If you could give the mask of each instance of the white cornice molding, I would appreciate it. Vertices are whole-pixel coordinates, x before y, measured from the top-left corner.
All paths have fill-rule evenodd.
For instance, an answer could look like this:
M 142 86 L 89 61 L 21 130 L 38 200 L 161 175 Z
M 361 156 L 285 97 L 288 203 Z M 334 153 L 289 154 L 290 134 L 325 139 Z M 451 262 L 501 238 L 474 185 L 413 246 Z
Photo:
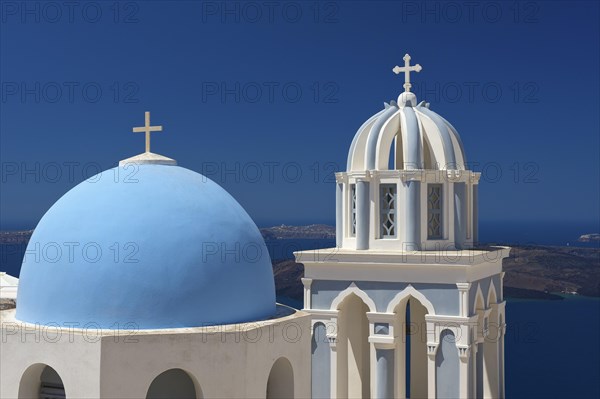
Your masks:
M 456 285 L 459 291 L 469 291 L 470 288 L 472 284 L 470 283 L 456 283 Z
M 336 247 L 294 252 L 297 261 L 301 263 L 321 263 L 326 264 L 330 263 L 365 264 L 421 265 L 426 266 L 471 266 L 486 263 L 499 263 L 509 255 L 510 248 L 500 246 L 490 250 L 467 249 L 461 250 L 447 249 L 422 251 L 390 250 L 380 250 L 376 249 L 360 250 Z M 501 273 L 500 269 L 497 274 Z
M 473 282 L 496 274 L 501 266 L 492 264 L 452 266 L 444 265 L 401 265 L 379 264 L 348 264 L 340 263 L 330 264 L 305 262 L 305 273 L 312 278 L 320 280 L 366 281 L 389 282 L 425 283 L 442 284 L 455 284 L 461 281 L 468 281 Z
M 453 182 L 457 182 L 465 179 L 466 175 L 468 175 L 468 172 L 466 171 L 457 170 L 453 169 L 449 169 L 445 171 L 447 180 Z
M 347 183 L 348 181 L 348 177 L 346 173 L 344 172 L 336 172 L 335 175 L 336 183 Z
M 332 249 L 322 249 L 313 251 L 295 252 L 296 261 L 304 264 L 306 278 L 322 280 L 369 281 L 449 284 L 470 283 L 499 274 L 502 270 L 502 259 L 507 256 L 508 251 L 504 249 L 497 250 L 495 255 L 496 261 L 487 261 L 483 255 L 456 257 L 446 260 L 447 263 L 426 263 L 422 262 L 421 256 L 413 253 L 394 252 L 358 251 L 343 249 L 336 249 L 334 254 Z
M 479 172 L 470 172 L 469 178 L 469 182 L 472 184 L 479 184 L 480 179 L 481 177 L 481 173 Z
M 366 312 L 367 317 L 370 323 L 392 323 L 396 321 L 396 315 L 395 313 L 383 312 Z
M 376 350 L 377 349 L 394 349 L 396 345 L 396 339 L 393 337 L 382 335 L 372 335 L 368 337 L 368 342 L 374 344 Z
M 432 315 L 426 314 L 425 318 L 427 322 L 436 323 L 440 324 L 445 323 L 449 325 L 460 325 L 458 326 L 467 325 L 476 325 L 478 321 L 477 316 L 473 316 L 465 317 L 461 316 L 443 315 Z
M 303 311 L 309 314 L 314 318 L 316 317 L 318 318 L 337 317 L 338 315 L 338 310 L 322 309 L 308 309 Z
M 367 170 L 361 171 L 339 172 L 335 173 L 336 181 L 346 183 L 351 179 L 365 179 L 369 180 L 390 179 L 397 178 L 404 182 L 409 181 L 419 181 L 433 183 L 465 183 L 478 184 L 481 174 L 482 173 L 463 170 L 445 169 L 441 170 L 433 169 L 410 169 L 406 170 Z

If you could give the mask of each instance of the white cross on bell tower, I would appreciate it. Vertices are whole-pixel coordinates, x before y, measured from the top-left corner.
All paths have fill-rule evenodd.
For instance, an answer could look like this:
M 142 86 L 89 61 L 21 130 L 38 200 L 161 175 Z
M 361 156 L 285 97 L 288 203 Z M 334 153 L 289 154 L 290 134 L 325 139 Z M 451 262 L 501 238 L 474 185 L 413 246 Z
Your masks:
M 405 88 L 405 92 L 410 92 L 410 89 L 412 86 L 410 82 L 410 71 L 421 72 L 422 68 L 419 63 L 413 66 L 410 66 L 410 62 L 411 58 L 409 54 L 405 54 L 403 58 L 405 62 L 404 67 L 395 66 L 392 71 L 396 74 L 400 74 L 401 72 L 405 72 L 405 82 L 403 86 Z

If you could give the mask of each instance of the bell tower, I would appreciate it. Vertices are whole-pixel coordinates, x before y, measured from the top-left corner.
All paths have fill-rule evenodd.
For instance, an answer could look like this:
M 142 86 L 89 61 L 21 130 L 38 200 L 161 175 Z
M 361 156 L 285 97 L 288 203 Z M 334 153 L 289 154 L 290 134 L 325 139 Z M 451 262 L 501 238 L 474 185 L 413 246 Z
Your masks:
M 504 247 L 482 247 L 478 245 L 478 214 L 477 210 L 479 173 L 468 170 L 462 141 L 456 129 L 411 92 L 410 73 L 423 70 L 419 63 L 411 67 L 408 53 L 403 67 L 395 67 L 392 72 L 405 74 L 404 92 L 394 101 L 386 102 L 383 109 L 371 117 L 358 129 L 350 146 L 346 172 L 336 173 L 336 247 L 314 251 L 296 252 L 296 259 L 305 266 L 305 310 L 312 314 L 313 338 L 312 385 L 313 397 L 441 398 L 504 397 L 504 335 L 505 327 L 502 261 L 511 249 Z

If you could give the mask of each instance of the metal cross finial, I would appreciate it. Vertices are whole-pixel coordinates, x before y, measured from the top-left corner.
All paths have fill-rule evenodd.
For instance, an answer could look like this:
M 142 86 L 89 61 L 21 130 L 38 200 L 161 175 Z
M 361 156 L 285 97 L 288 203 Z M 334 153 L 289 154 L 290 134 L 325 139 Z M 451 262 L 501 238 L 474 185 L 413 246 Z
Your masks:
M 421 72 L 422 68 L 419 63 L 413 66 L 410 66 L 410 62 L 411 58 L 409 54 L 407 54 L 402 58 L 405 62 L 404 67 L 395 66 L 392 71 L 396 74 L 403 72 L 405 73 L 405 82 L 403 86 L 405 88 L 405 92 L 410 92 L 410 89 L 412 86 L 410 82 L 410 71 Z
M 155 132 L 162 131 L 162 126 L 150 126 L 150 112 L 145 112 L 145 126 L 141 127 L 137 127 L 133 128 L 133 132 L 145 132 L 145 152 L 148 153 L 150 152 L 150 133 Z

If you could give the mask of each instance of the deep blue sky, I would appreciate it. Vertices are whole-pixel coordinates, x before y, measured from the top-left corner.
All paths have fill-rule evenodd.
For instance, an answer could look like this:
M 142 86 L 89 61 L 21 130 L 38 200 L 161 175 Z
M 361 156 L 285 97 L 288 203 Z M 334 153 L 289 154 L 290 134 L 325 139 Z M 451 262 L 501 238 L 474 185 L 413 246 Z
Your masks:
M 285 2 L 271 8 L 268 2 L 228 2 L 203 2 L 181 1 L 118 2 L 82 2 L 70 9 L 62 3 L 1 1 L 0 75 L 1 86 L 0 137 L 1 176 L 0 229 L 30 228 L 61 195 L 99 168 L 108 169 L 123 159 L 143 151 L 143 135 L 131 133 L 131 128 L 143 124 L 143 111 L 152 110 L 152 123 L 165 125 L 164 132 L 153 135 L 153 151 L 178 159 L 179 165 L 207 174 L 234 195 L 259 225 L 334 222 L 334 190 L 330 171 L 345 168 L 348 147 L 357 128 L 385 102 L 398 97 L 404 80 L 390 72 L 407 51 L 424 70 L 412 77 L 419 100 L 425 99 L 460 131 L 473 169 L 484 172 L 480 190 L 481 221 L 599 222 L 599 8 L 597 2 L 548 1 L 536 2 L 484 2 L 470 9 L 471 2 L 320 2 Z

